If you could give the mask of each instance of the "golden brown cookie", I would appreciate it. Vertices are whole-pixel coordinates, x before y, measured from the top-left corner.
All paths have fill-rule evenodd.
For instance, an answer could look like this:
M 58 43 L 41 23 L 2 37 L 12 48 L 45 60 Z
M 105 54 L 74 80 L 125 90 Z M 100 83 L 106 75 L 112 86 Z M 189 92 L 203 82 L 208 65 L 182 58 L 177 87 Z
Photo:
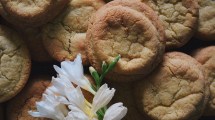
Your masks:
M 46 1 L 40 0 L 17 0 L 0 0 L 1 4 L 2 2 L 3 10 L 0 11 L 3 17 L 9 21 L 10 23 L 21 26 L 35 26 L 33 27 L 39 26 L 46 23 L 51 20 L 58 15 L 61 11 L 66 5 L 71 0 L 44 0 Z
M 24 33 L 23 31 L 23 33 L 24 39 L 29 49 L 30 54 L 33 61 L 40 62 L 50 62 L 54 61 L 48 53 L 45 48 L 42 41 L 42 37 L 41 30 L 37 28 L 26 28 Z
M 133 83 L 121 83 L 113 82 L 115 83 L 111 82 L 113 83 L 108 84 L 112 87 L 116 89 L 115 95 L 114 96 L 112 100 L 110 105 L 120 102 L 124 103 L 123 104 L 123 106 L 127 107 L 128 111 L 126 115 L 123 119 L 124 120 L 147 120 L 144 115 L 140 113 L 137 108 L 136 105 L 134 97 L 134 88 Z
M 172 49 L 181 47 L 187 43 L 190 40 L 194 33 L 197 27 L 198 21 L 197 23 L 198 15 L 198 1 L 196 0 L 140 0 L 150 6 L 152 9 L 156 11 L 165 28 L 166 40 L 166 46 L 168 49 Z
M 211 40 L 215 41 L 215 28 L 214 30 L 215 26 L 215 1 L 213 0 L 199 0 L 200 9 L 199 12 L 199 20 L 198 31 L 196 35 L 196 37 L 201 39 L 202 40 Z
M 203 66 L 199 63 L 193 58 L 183 53 L 176 52 L 165 53 L 162 64 L 154 71 L 148 76 L 141 81 L 136 83 L 136 98 L 137 104 L 141 112 L 148 116 L 152 119 L 161 120 L 197 120 L 202 114 L 208 100 L 209 94 L 208 83 L 206 79 L 205 79 Z
M 87 33 L 87 52 L 89 60 L 91 64 L 96 70 L 101 71 L 101 67 L 102 61 L 109 63 L 117 56 L 120 54 L 121 58 L 117 64 L 114 70 L 110 72 L 107 76 L 107 80 L 127 81 L 131 81 L 140 79 L 153 70 L 158 64 L 161 60 L 162 56 L 164 52 L 165 45 L 164 38 L 164 31 L 156 13 L 150 8 L 143 3 L 137 0 L 116 0 L 107 4 L 97 11 L 91 19 Z
M 85 50 L 85 45 L 86 33 L 88 26 L 88 21 L 92 14 L 98 9 L 105 4 L 102 0 L 72 0 L 69 4 L 67 8 L 63 11 L 61 15 L 59 16 L 53 21 L 46 25 L 43 29 L 43 39 L 44 45 L 47 50 L 52 57 L 56 60 L 58 61 L 62 61 L 66 59 L 69 60 L 74 60 L 77 54 L 80 53 L 82 54 L 82 60 L 85 65 L 88 64 L 88 61 Z
M 207 108 L 206 107 L 205 115 L 214 116 L 215 112 L 215 46 L 210 46 L 208 47 L 207 47 L 199 49 L 193 53 L 193 57 L 204 66 L 206 75 L 209 78 L 207 78 L 210 83 L 210 96 Z
M 25 88 L 14 98 L 10 100 L 7 104 L 6 111 L 7 111 L 6 113 L 8 120 L 48 120 L 50 119 L 42 118 L 35 118 L 29 115 L 28 111 L 32 110 L 36 110 L 36 108 L 35 103 L 41 99 L 43 93 L 50 83 L 51 77 L 45 76 L 39 76 L 31 78 Z
M 31 63 L 30 57 L 26 46 L 22 40 L 17 34 L 16 32 L 6 27 L 1 25 L 0 28 L 0 56 L 1 60 L 0 65 L 0 103 L 6 101 L 11 98 L 15 96 L 24 86 L 28 79 L 30 73 Z

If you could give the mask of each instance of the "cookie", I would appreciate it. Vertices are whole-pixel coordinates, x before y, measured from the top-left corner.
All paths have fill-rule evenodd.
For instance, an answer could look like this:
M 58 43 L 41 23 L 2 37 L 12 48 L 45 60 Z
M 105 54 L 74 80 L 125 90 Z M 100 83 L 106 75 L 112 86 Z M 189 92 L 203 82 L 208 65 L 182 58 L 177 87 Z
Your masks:
M 166 48 L 168 49 L 172 49 L 181 47 L 187 43 L 190 40 L 197 28 L 198 22 L 198 1 L 196 0 L 140 0 L 150 6 L 152 9 L 156 11 L 159 17 L 163 24 L 165 29 L 166 41 Z
M 200 9 L 199 12 L 199 19 L 198 32 L 196 34 L 196 38 L 200 38 L 201 40 L 214 41 L 215 41 L 215 28 L 214 30 L 215 26 L 215 1 L 213 0 L 199 0 Z
M 193 57 L 204 66 L 206 75 L 209 78 L 207 78 L 210 83 L 210 96 L 207 108 L 206 108 L 207 110 L 205 111 L 205 115 L 213 116 L 215 113 L 215 101 L 214 103 L 215 99 L 215 46 L 211 46 L 203 48 L 197 50 L 193 53 Z
M 56 17 L 69 2 L 69 0 L 57 0 L 59 1 L 53 0 L 49 0 L 45 1 L 39 0 L 36 1 L 32 0 L 23 1 L 17 0 L 0 0 L 1 4 L 2 2 L 3 9 L 1 10 L 0 11 L 3 17 L 7 20 L 12 24 L 18 25 L 21 26 L 31 26 L 37 27 L 42 25 L 46 23 Z
M 45 48 L 42 41 L 42 36 L 41 31 L 38 27 L 37 29 L 35 28 L 26 28 L 24 32 L 22 33 L 24 37 L 24 39 L 29 49 L 30 54 L 33 61 L 38 62 L 50 62 L 54 61 L 48 53 Z
M 191 120 L 195 120 L 199 118 L 202 114 L 208 100 L 209 94 L 208 83 L 206 79 L 205 79 L 203 66 L 199 63 L 193 58 L 183 53 L 176 52 L 165 53 L 162 64 L 154 71 L 148 76 L 141 81 L 136 83 L 135 95 L 136 101 L 140 111 L 148 116 L 152 119 L 161 120 Z
M 53 21 L 48 24 L 44 27 L 43 28 L 43 42 L 45 47 L 49 53 L 54 59 L 58 61 L 69 60 L 74 60 L 78 53 L 81 53 L 82 57 L 83 64 L 88 64 L 88 61 L 85 50 L 85 45 L 86 33 L 88 26 L 88 21 L 92 14 L 103 5 L 105 3 L 101 0 L 72 0 L 69 4 L 67 8 L 63 11 L 61 15 L 59 16 Z
M 117 56 L 120 54 L 121 58 L 118 62 L 115 68 L 107 76 L 107 80 L 120 81 L 131 81 L 140 79 L 146 75 L 154 69 L 159 63 L 161 61 L 165 46 L 164 35 L 164 31 L 156 13 L 150 8 L 143 3 L 137 0 L 116 0 L 107 4 L 98 10 L 91 19 L 87 32 L 87 52 L 89 60 L 92 66 L 97 70 L 101 72 L 101 67 L 102 61 L 109 63 Z
M 115 103 L 122 102 L 125 107 L 127 107 L 128 111 L 126 115 L 123 119 L 124 120 L 144 120 L 145 116 L 142 115 L 138 110 L 136 106 L 135 100 L 134 97 L 134 86 L 131 85 L 134 83 L 121 83 L 113 82 L 115 83 L 111 82 L 113 83 L 109 83 L 110 86 L 116 89 L 115 95 L 114 96 L 112 100 L 110 105 Z
M 22 40 L 17 34 L 16 32 L 2 25 L 0 27 L 0 56 L 1 60 L 0 65 L 0 103 L 8 100 L 15 96 L 24 86 L 28 79 L 30 73 L 31 63 L 30 57 L 27 48 L 25 44 Z
M 32 110 L 36 110 L 35 102 L 36 104 L 36 102 L 41 100 L 42 96 L 42 94 L 49 85 L 50 83 L 51 77 L 45 76 L 39 76 L 31 78 L 25 88 L 14 98 L 7 103 L 6 109 L 6 113 L 8 120 L 48 120 L 50 119 L 42 118 L 35 118 L 30 115 L 29 115 L 28 111 Z

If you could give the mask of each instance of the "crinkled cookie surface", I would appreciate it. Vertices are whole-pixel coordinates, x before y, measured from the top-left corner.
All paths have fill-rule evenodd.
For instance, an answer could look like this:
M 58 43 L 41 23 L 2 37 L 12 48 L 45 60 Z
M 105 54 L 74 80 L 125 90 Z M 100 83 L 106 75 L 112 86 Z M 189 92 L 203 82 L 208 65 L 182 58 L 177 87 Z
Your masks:
M 210 96 L 207 108 L 206 107 L 207 111 L 205 111 L 205 115 L 214 115 L 215 111 L 215 46 L 210 46 L 208 47 L 202 48 L 194 52 L 193 57 L 205 67 L 205 71 L 207 76 L 207 78 L 210 83 Z
M 20 27 L 25 26 L 32 27 L 37 27 L 42 25 L 46 23 L 51 20 L 58 15 L 70 0 L 0 0 L 1 4 L 2 2 L 3 9 L 0 10 L 1 13 L 4 18 L 11 23 L 15 25 Z
M 189 56 L 182 53 L 176 52 L 168 53 L 165 54 L 163 63 L 151 74 L 146 78 L 140 82 L 137 83 L 136 95 L 136 99 L 139 107 L 142 112 L 153 119 L 168 120 L 196 119 L 201 116 L 206 105 L 209 95 L 208 87 L 208 83 L 205 79 L 202 66 L 194 59 Z
M 25 45 L 18 35 L 13 31 L 3 26 L 0 26 L 0 102 L 3 102 L 11 98 L 17 94 L 24 86 L 27 80 L 30 73 L 31 64 L 29 54 L 27 49 Z
M 43 41 L 46 48 L 51 56 L 55 59 L 59 61 L 66 60 L 64 59 L 70 60 L 74 60 L 74 59 L 78 53 L 82 53 L 82 59 L 84 64 L 88 64 L 88 60 L 85 51 L 85 45 L 86 33 L 88 26 L 88 21 L 92 14 L 103 5 L 104 5 L 104 2 L 100 0 L 74 0 L 72 1 L 71 1 L 68 7 L 64 11 L 64 13 L 59 16 L 53 21 L 46 25 L 43 29 Z
M 114 75 L 117 75 L 119 80 L 124 81 L 129 80 L 133 80 L 140 77 L 145 75 L 153 69 L 160 61 L 162 55 L 164 51 L 164 38 L 162 26 L 159 29 L 160 24 L 156 14 L 149 7 L 137 0 L 132 1 L 126 0 L 117 0 L 107 4 L 96 12 L 90 21 L 89 27 L 87 33 L 87 51 L 90 62 L 97 70 L 100 70 L 102 61 L 111 62 L 116 56 L 120 54 L 121 58 L 118 63 L 114 70 L 107 76 L 110 76 L 110 79 L 117 79 Z
M 215 1 L 211 0 L 199 0 L 200 9 L 199 12 L 199 23 L 197 35 L 196 37 L 199 38 L 203 40 L 208 40 L 215 41 Z
M 143 2 L 150 6 L 150 7 L 156 11 L 165 28 L 166 42 L 166 46 L 168 49 L 172 49 L 181 47 L 189 41 L 193 35 L 194 32 L 197 27 L 197 23 L 198 11 L 198 1 L 196 0 L 140 0 Z

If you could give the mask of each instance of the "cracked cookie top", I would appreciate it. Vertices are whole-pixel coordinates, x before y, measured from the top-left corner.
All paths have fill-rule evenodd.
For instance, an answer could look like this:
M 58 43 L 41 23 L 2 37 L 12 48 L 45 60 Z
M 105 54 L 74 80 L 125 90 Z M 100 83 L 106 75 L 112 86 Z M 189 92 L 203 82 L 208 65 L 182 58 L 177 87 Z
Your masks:
M 103 5 L 105 3 L 101 0 L 72 0 L 69 5 L 60 16 L 59 16 L 53 21 L 46 25 L 43 29 L 43 41 L 46 48 L 51 56 L 55 59 L 59 61 L 62 61 L 66 59 L 69 60 L 73 60 L 79 52 L 80 53 L 82 54 L 82 59 L 84 64 L 88 64 L 88 60 L 85 51 L 85 43 L 86 33 L 88 26 L 88 21 L 92 14 Z
M 0 0 L 4 9 L 1 11 L 3 16 L 4 17 L 10 22 L 14 24 L 20 24 L 30 26 L 39 26 L 49 21 L 55 17 L 64 7 L 68 2 L 69 4 L 69 0 Z
M 6 111 L 7 117 L 9 120 L 49 120 L 51 119 L 43 118 L 36 118 L 29 115 L 28 111 L 32 110 L 36 110 L 36 102 L 41 100 L 42 96 L 43 93 L 48 86 L 49 86 L 51 77 L 45 76 L 38 76 L 30 79 L 26 86 L 21 92 L 21 93 L 16 96 L 16 97 L 9 101 L 6 107 Z
M 150 6 L 150 7 L 156 11 L 165 28 L 166 42 L 166 47 L 169 49 L 179 48 L 180 47 L 187 43 L 191 38 L 192 37 L 194 32 L 197 27 L 198 7 L 198 1 L 196 0 L 140 0 L 143 2 Z
M 25 44 L 24 43 L 16 33 L 10 29 L 6 27 L 1 25 L 0 28 L 0 76 L 0 102 L 3 102 L 15 96 L 24 86 L 27 80 L 30 73 L 31 63 L 28 51 Z
M 215 51 L 215 46 L 211 46 L 203 48 L 202 48 L 198 50 L 193 53 L 193 57 L 199 62 L 206 68 L 205 70 L 207 77 L 207 78 L 210 83 L 210 96 L 208 104 L 207 111 L 206 110 L 205 115 L 214 115 L 215 111 L 215 53 L 214 55 Z
M 142 112 L 148 116 L 153 119 L 166 120 L 177 120 L 192 119 L 196 119 L 200 117 L 206 105 L 207 100 L 209 96 L 209 93 L 207 87 L 207 82 L 203 73 L 203 69 L 201 65 L 194 59 L 184 53 L 176 52 L 165 53 L 162 63 L 155 71 L 145 78 L 141 82 L 137 82 L 136 87 L 136 98 L 137 104 L 139 108 Z
M 116 0 L 109 3 L 97 11 L 91 18 L 87 33 L 87 49 L 88 55 L 91 65 L 100 71 L 102 61 L 111 62 L 116 56 L 120 54 L 121 58 L 112 72 L 107 76 L 113 79 L 120 79 L 123 81 L 130 80 L 143 76 L 150 72 L 160 61 L 162 57 L 164 50 L 165 45 L 163 31 L 162 27 L 159 23 L 158 17 L 153 11 L 153 10 L 144 4 L 137 0 L 130 1 L 128 0 Z M 156 27 L 161 26 L 159 29 Z M 112 77 L 117 75 L 118 77 Z M 122 79 L 119 77 L 122 77 L 125 76 Z
M 197 35 L 197 38 L 199 38 L 203 40 L 211 40 L 215 41 L 215 1 L 213 0 L 199 0 L 200 9 L 199 12 L 199 23 Z

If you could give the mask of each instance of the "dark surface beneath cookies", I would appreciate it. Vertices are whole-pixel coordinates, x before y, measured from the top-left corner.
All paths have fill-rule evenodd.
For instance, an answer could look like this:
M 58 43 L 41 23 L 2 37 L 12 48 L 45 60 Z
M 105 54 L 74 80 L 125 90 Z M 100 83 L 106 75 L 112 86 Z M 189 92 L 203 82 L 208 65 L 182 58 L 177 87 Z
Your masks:
M 56 72 L 54 70 L 53 65 L 58 65 L 59 67 L 60 63 L 59 62 L 43 63 L 36 62 L 32 61 L 32 65 L 31 76 L 40 75 L 47 75 L 56 76 Z M 185 46 L 179 49 L 175 50 L 170 50 L 173 51 L 179 51 L 189 54 L 194 50 L 200 48 L 208 46 L 215 45 L 215 41 L 206 41 L 200 40 L 196 38 L 192 38 Z M 214 117 L 201 117 L 200 120 L 215 120 L 215 114 Z M 0 17 L 0 24 L 4 23 L 5 25 L 4 19 L 3 21 Z M 7 103 L 3 103 L 2 105 L 4 109 Z M 88 70 L 88 66 L 86 67 L 85 68 L 85 72 L 89 71 Z M 7 120 L 5 117 L 3 120 Z M 4 110 L 4 114 L 5 116 L 5 112 Z

